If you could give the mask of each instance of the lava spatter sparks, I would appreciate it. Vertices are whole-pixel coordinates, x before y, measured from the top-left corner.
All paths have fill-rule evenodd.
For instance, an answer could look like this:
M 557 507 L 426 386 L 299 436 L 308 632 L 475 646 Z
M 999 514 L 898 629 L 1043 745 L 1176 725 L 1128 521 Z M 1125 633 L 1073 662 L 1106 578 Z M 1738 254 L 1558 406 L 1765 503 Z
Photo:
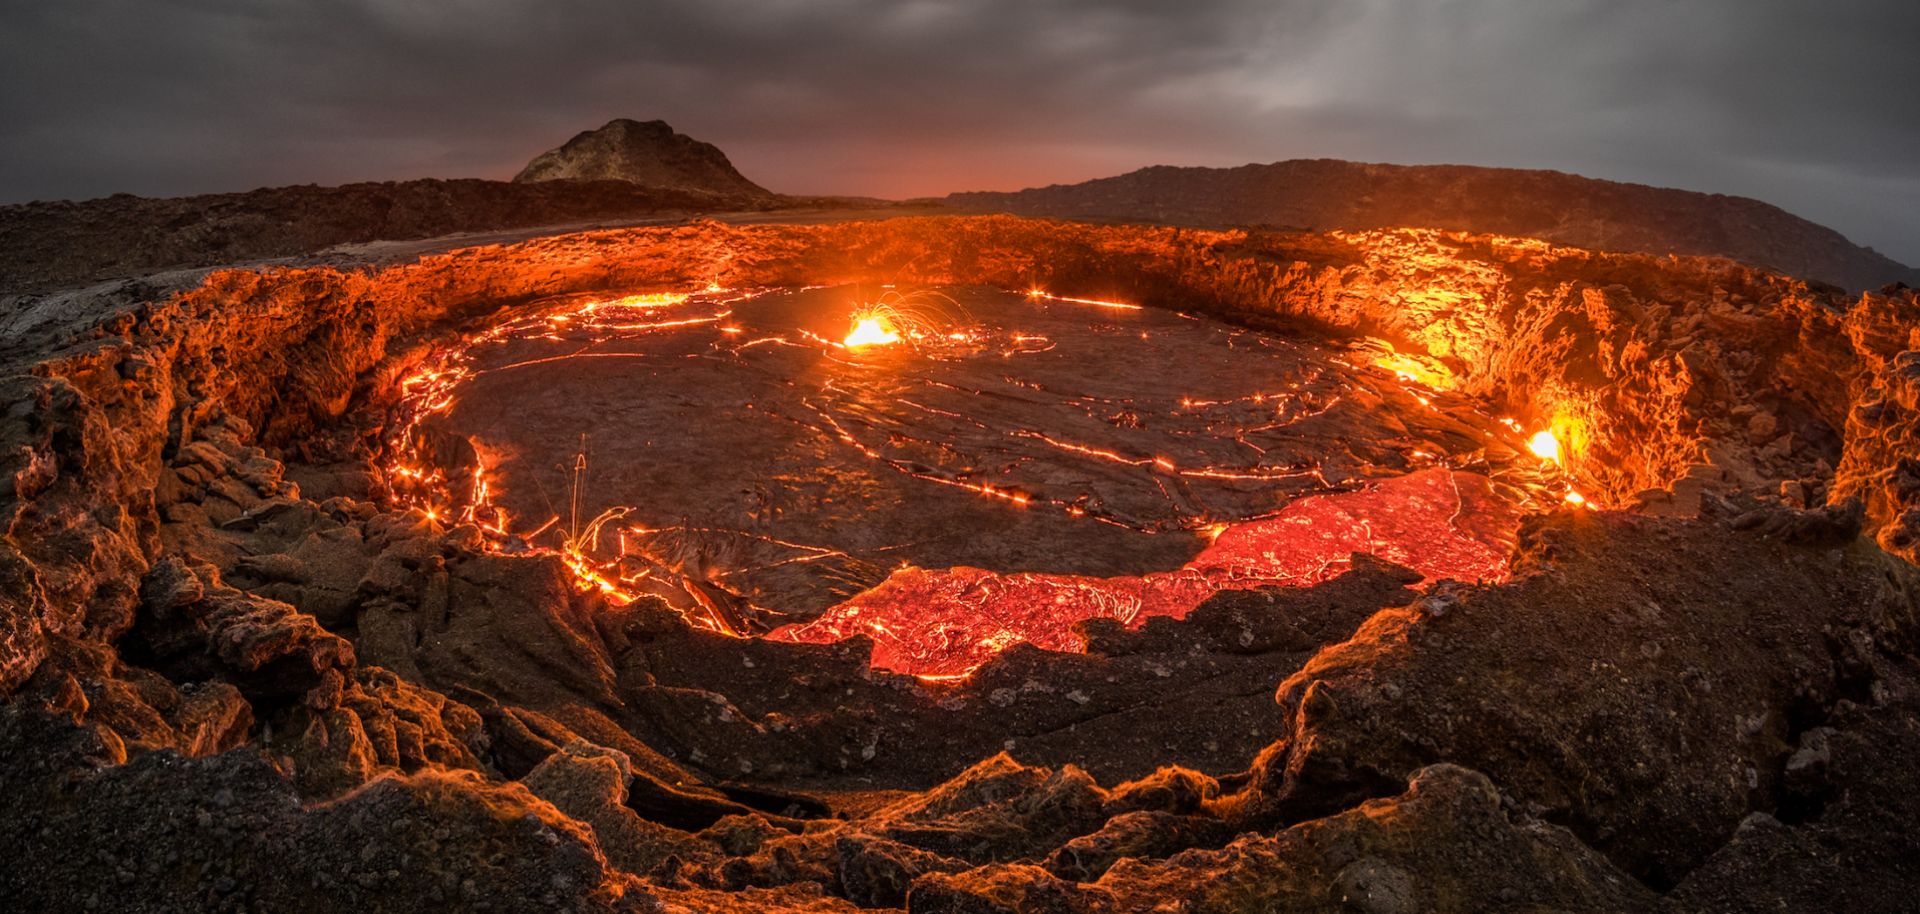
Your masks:
M 1055 295 L 1035 287 L 1026 293 L 1028 299 L 1088 305 L 1116 310 L 1135 311 L 1143 310 L 1143 306 L 1131 303 L 1090 298 Z
M 843 345 L 850 348 L 887 345 L 899 342 L 901 337 L 882 316 L 872 315 L 856 315 L 853 327 L 843 340 Z
M 918 344 L 935 342 L 960 343 L 972 342 L 975 335 L 962 318 L 949 313 L 944 305 L 953 304 L 950 298 L 927 292 L 904 293 L 890 288 L 873 301 L 857 305 L 850 319 L 851 328 L 840 342 L 842 348 L 851 350 L 909 342 Z
M 1017 641 L 1072 650 L 1072 624 L 1093 614 L 1125 620 L 1183 615 L 1218 589 L 1318 582 L 1346 567 L 1351 551 L 1372 552 L 1436 578 L 1491 579 L 1502 569 L 1514 500 L 1539 503 L 1527 480 L 1544 478 L 1518 434 L 1469 409 L 1463 396 L 1341 358 L 1340 350 L 1121 302 L 956 289 L 957 296 L 889 291 L 848 310 L 846 288 L 765 293 L 712 292 L 555 303 L 472 338 L 405 381 L 387 475 L 396 500 L 450 523 L 475 523 L 498 549 L 557 553 L 583 587 L 617 602 L 659 596 L 697 627 L 810 641 L 868 633 L 895 646 L 875 652 L 876 666 L 931 677 L 960 675 Z M 914 358 L 864 358 L 863 350 L 910 346 Z

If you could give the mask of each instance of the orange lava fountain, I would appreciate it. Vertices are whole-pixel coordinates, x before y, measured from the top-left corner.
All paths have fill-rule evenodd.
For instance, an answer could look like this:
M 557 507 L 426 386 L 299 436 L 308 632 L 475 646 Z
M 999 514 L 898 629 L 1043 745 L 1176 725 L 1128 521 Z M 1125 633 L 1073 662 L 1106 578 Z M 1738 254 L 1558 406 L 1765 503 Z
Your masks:
M 882 316 L 857 316 L 853 327 L 843 340 L 843 345 L 850 348 L 893 344 L 900 341 L 901 337 Z

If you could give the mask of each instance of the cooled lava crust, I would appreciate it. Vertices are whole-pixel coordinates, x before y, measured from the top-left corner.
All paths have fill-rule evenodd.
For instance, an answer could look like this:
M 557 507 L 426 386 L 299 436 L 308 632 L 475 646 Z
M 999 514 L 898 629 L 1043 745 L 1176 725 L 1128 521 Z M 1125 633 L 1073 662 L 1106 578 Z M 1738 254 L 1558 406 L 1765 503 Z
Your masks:
M 1916 890 L 1920 684 L 1915 658 L 1920 466 L 1912 461 L 1920 386 L 1920 297 L 1903 287 L 1857 297 L 1724 261 L 1601 254 L 1523 240 L 1417 231 L 1311 234 L 1194 231 L 984 217 L 604 231 L 324 267 L 234 270 L 15 299 L 7 319 L 6 535 L 0 554 L 0 897 L 19 910 L 1104 911 L 1902 909 Z M 502 550 L 480 527 L 407 505 L 383 464 L 406 381 L 447 348 L 556 296 L 854 284 L 981 286 L 1141 304 L 1334 340 L 1375 339 L 1444 367 L 1452 394 L 1561 437 L 1566 480 L 1589 504 L 1537 509 L 1521 521 L 1504 584 L 1438 583 L 1374 557 L 1317 586 L 1226 591 L 1179 618 L 1080 622 L 1075 652 L 1014 644 L 959 681 L 931 682 L 872 669 L 868 639 L 809 644 L 720 635 L 657 599 L 612 600 L 555 552 Z

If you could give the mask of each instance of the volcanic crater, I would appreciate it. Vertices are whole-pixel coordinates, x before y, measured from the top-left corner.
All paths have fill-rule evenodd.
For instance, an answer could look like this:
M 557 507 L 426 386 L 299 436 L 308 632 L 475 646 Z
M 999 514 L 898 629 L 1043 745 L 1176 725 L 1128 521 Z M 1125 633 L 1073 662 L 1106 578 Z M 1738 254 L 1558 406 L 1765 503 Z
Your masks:
M 1347 352 L 1204 318 L 1125 303 L 979 289 L 863 292 L 855 286 L 798 291 L 661 293 L 531 304 L 533 315 L 491 328 L 403 382 L 406 429 L 395 439 L 387 483 L 433 517 L 476 523 L 504 550 L 550 549 L 565 555 L 584 581 L 621 601 L 654 595 L 706 629 L 787 640 L 838 641 L 858 633 L 876 640 L 876 666 L 917 675 L 959 677 L 1015 642 L 1074 649 L 1073 623 L 1096 616 L 1130 623 L 1185 613 L 1218 590 L 1317 583 L 1345 570 L 1354 551 L 1392 558 L 1430 577 L 1477 582 L 1501 578 L 1520 503 L 1548 496 L 1556 452 L 1522 461 L 1513 429 L 1490 420 L 1471 401 L 1428 388 L 1445 375 L 1383 345 Z
M 1920 298 L 1904 287 L 1856 296 L 1724 260 L 1597 253 L 1520 239 L 1418 230 L 1313 233 L 1191 230 L 980 216 L 622 229 L 119 284 L 40 297 L 12 321 L 42 342 L 10 354 L 5 630 L 0 633 L 0 742 L 38 747 L 0 766 L 15 828 L 0 848 L 38 873 L 6 885 L 29 905 L 82 890 L 92 870 L 47 848 L 95 845 L 187 904 L 323 911 L 346 899 L 382 911 L 423 899 L 520 909 L 1115 911 L 1172 898 L 1206 910 L 1312 910 L 1343 899 L 1405 899 L 1402 908 L 1693 909 L 1799 873 L 1770 899 L 1837 892 L 1828 847 L 1867 867 L 1894 842 L 1877 823 L 1914 803 L 1884 770 L 1889 749 L 1918 749 L 1914 655 L 1920 486 L 1912 461 Z

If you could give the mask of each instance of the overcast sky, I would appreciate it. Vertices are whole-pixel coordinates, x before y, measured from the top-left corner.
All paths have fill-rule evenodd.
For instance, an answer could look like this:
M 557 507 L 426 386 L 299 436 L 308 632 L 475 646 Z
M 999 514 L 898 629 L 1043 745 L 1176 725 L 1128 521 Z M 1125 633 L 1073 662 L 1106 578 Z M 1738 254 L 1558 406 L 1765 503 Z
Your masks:
M 1598 177 L 1760 197 L 1914 265 L 1920 254 L 1920 0 L 908 0 L 0 0 L 0 202 L 131 193 L 172 195 L 289 184 L 434 177 L 509 177 L 533 155 L 614 117 L 658 118 L 724 149 L 748 177 L 776 191 L 908 196 L 1077 181 L 1153 164 L 1231 165 L 1299 157 L 1554 168 Z

